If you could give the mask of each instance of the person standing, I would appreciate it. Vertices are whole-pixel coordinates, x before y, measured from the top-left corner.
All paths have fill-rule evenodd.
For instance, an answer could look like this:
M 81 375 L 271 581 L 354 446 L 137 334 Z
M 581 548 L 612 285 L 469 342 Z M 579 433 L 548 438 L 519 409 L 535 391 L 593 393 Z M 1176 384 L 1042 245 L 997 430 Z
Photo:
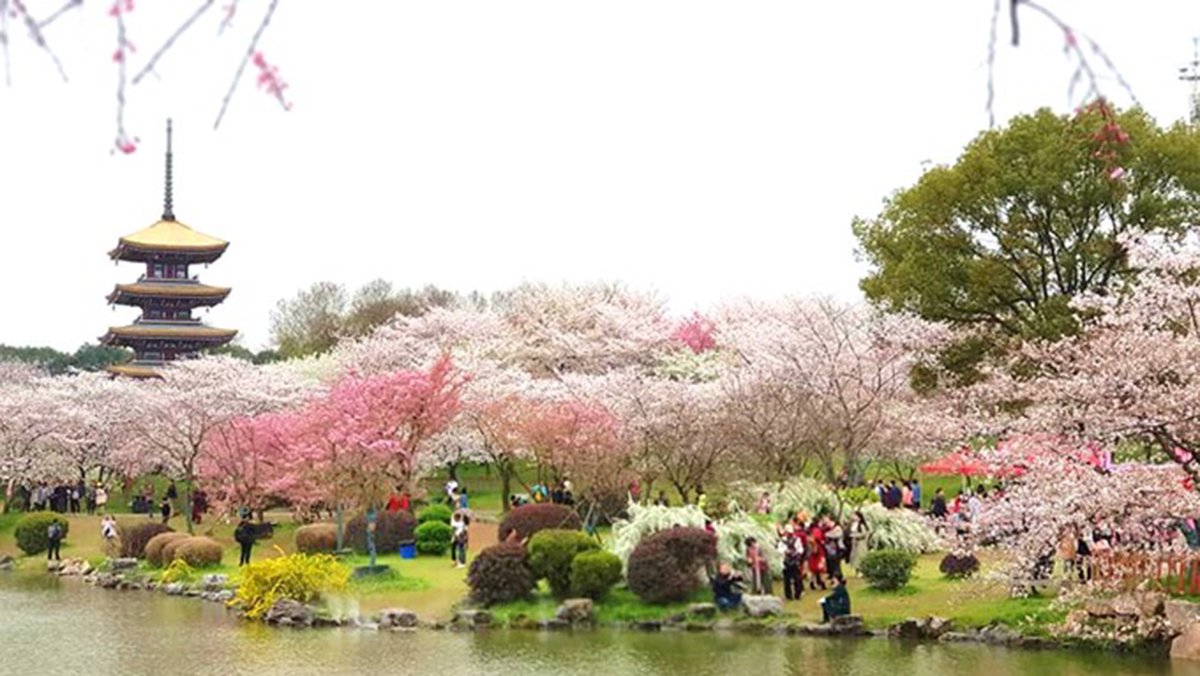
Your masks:
M 809 570 L 812 577 L 809 583 L 810 589 L 826 588 L 823 576 L 825 569 L 825 535 L 818 521 L 814 519 L 811 524 L 808 533 L 808 543 L 807 550 Z
M 830 578 L 842 576 L 841 567 L 842 554 L 841 545 L 844 534 L 840 524 L 830 518 L 825 521 L 825 545 L 826 563 L 825 568 Z
M 934 518 L 943 519 L 947 515 L 948 511 L 943 489 L 937 488 L 931 504 L 931 514 Z
M 447 504 L 453 509 L 457 501 L 457 494 L 459 483 L 455 478 L 450 477 L 444 486 L 444 491 L 446 495 Z
M 452 518 L 452 531 L 451 554 L 452 564 L 457 568 L 461 568 L 465 566 L 466 562 L 466 552 L 469 535 L 469 522 L 466 516 L 460 512 L 455 512 Z
M 911 487 L 912 509 L 915 511 L 919 511 L 921 507 L 922 494 L 921 487 L 918 479 L 913 479 L 911 482 Z
M 246 516 L 242 516 L 240 521 L 234 532 L 234 539 L 240 546 L 240 551 L 239 566 L 244 566 L 249 564 L 251 560 L 251 553 L 255 538 L 255 530 L 253 525 Z
M 97 484 L 95 491 L 96 510 L 102 514 L 106 513 L 106 509 L 108 498 L 107 489 L 101 484 Z
M 784 592 L 786 600 L 800 600 L 803 588 L 803 570 L 805 555 L 803 544 L 795 535 L 789 533 L 780 543 L 781 552 L 783 557 L 783 574 Z
M 171 503 L 165 495 L 160 505 L 160 511 L 162 518 L 162 523 L 167 524 L 172 513 Z
M 61 543 L 64 534 L 63 529 L 58 520 L 53 520 L 47 528 L 48 554 L 48 560 L 60 560 L 60 553 Z
M 850 562 L 857 574 L 863 560 L 868 552 L 870 529 L 861 511 L 856 511 L 849 532 L 851 542 L 850 553 Z
M 751 537 L 745 540 L 747 562 L 752 578 L 752 589 L 755 594 L 771 594 L 771 575 L 767 560 L 755 538 Z

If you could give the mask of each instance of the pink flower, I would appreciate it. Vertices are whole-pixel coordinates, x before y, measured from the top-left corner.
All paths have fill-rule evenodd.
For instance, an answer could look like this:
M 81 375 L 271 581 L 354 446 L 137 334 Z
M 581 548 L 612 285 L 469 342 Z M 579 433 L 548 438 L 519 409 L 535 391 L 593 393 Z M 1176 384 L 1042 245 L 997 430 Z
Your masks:
M 1109 178 L 1112 180 L 1119 180 L 1125 176 L 1126 171 L 1123 167 L 1117 166 L 1112 169 L 1109 173 Z

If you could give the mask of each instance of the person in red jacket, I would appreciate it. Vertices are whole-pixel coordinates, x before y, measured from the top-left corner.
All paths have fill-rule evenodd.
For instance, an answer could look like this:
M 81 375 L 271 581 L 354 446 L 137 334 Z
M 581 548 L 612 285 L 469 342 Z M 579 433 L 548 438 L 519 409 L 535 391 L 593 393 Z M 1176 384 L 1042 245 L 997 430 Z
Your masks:
M 814 519 L 809 528 L 808 535 L 809 546 L 807 550 L 809 571 L 812 577 L 810 581 L 810 589 L 827 589 L 823 577 L 825 570 L 825 535 L 818 521 Z

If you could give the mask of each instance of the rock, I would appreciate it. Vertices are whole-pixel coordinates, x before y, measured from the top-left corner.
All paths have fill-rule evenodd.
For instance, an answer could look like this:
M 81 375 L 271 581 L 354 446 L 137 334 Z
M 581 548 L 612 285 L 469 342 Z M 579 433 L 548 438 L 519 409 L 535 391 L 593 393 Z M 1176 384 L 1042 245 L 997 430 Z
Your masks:
M 1040 649 L 1049 649 L 1058 647 L 1058 643 L 1050 639 L 1036 636 L 1023 637 L 1017 642 L 1016 646 L 1023 649 L 1029 649 L 1033 650 Z
M 109 559 L 108 564 L 109 570 L 116 572 L 127 570 L 132 570 L 138 568 L 138 560 L 135 558 L 118 558 L 114 559 Z
M 202 591 L 198 589 L 189 587 L 184 590 L 184 596 L 191 597 L 199 597 L 202 593 Z
M 314 619 L 313 609 L 306 605 L 297 601 L 289 599 L 281 599 L 275 602 L 265 617 L 266 622 L 272 624 L 285 624 L 282 620 L 288 620 L 287 624 L 307 627 L 312 626 Z
M 700 618 L 714 618 L 717 614 L 717 607 L 712 603 L 692 603 L 687 607 L 686 612 L 687 615 Z
M 922 635 L 922 623 L 916 619 L 910 618 L 890 626 L 888 629 L 888 637 L 895 638 L 913 640 L 920 639 Z
M 357 629 L 368 631 L 376 631 L 380 629 L 378 623 L 372 622 L 359 622 L 354 625 Z
M 1083 610 L 1090 616 L 1099 618 L 1114 617 L 1117 613 L 1113 606 L 1112 599 L 1087 599 L 1083 605 Z
M 1172 641 L 1170 651 L 1171 659 L 1200 660 L 1200 622 L 1193 622 L 1185 627 L 1181 634 Z
M 457 628 L 477 628 L 490 626 L 492 622 L 492 615 L 488 610 L 460 610 L 455 612 L 451 622 L 451 626 Z
M 48 560 L 47 563 L 47 571 L 52 573 L 56 573 L 63 567 L 63 562 L 55 560 Z
M 701 631 L 711 631 L 714 627 L 714 623 L 708 622 L 688 621 L 683 626 L 684 630 L 692 632 Z
M 723 618 L 714 623 L 713 629 L 719 631 L 731 631 L 734 627 L 734 623 L 732 619 L 728 618 Z
M 1200 604 L 1186 601 L 1171 600 L 1164 603 L 1164 613 L 1171 630 L 1175 633 L 1182 633 L 1185 628 L 1194 622 L 1200 621 Z
M 845 636 L 861 635 L 864 630 L 863 618 L 858 615 L 844 615 L 832 618 L 828 626 L 830 633 L 834 635 Z
M 783 601 L 778 597 L 766 595 L 745 595 L 742 600 L 743 606 L 747 614 L 751 617 L 758 618 L 781 615 L 783 614 Z
M 974 642 L 978 640 L 978 636 L 974 633 L 949 631 L 941 635 L 938 640 L 941 642 Z
M 550 631 L 559 631 L 569 629 L 571 628 L 571 622 L 561 617 L 557 617 L 541 621 L 538 625 L 540 629 Z
M 799 624 L 789 626 L 790 633 L 805 636 L 829 636 L 833 634 L 833 629 L 831 625 L 827 624 Z
M 594 617 L 594 604 L 591 598 L 572 598 L 564 600 L 560 606 L 556 609 L 555 617 L 571 624 L 589 623 L 593 621 Z
M 633 628 L 641 631 L 654 632 L 659 631 L 663 628 L 661 622 L 654 620 L 644 620 L 633 623 Z
M 1121 594 L 1112 599 L 1111 604 L 1114 614 L 1141 617 L 1153 617 L 1163 614 L 1166 599 L 1166 595 L 1160 592 L 1144 591 L 1137 591 Z
M 6 554 L 7 555 L 0 555 L 0 565 L 12 563 L 16 563 L 14 557 Z
M 954 629 L 953 621 L 946 618 L 931 616 L 922 623 L 922 637 L 927 639 L 936 640 L 946 633 Z
M 389 608 L 380 612 L 378 622 L 381 628 L 413 628 L 418 626 L 419 622 L 419 618 L 415 612 L 401 608 Z
M 228 584 L 228 576 L 223 574 L 205 574 L 201 580 L 201 584 L 206 591 L 217 591 L 222 589 Z
M 0 571 L 11 571 L 15 569 L 15 563 L 9 556 L 4 558 L 8 560 L 0 560 Z
M 91 571 L 91 566 L 87 561 L 80 559 L 69 559 L 62 562 L 56 572 L 60 576 L 80 576 L 89 574 Z
M 183 594 L 185 590 L 184 584 L 176 582 L 178 583 L 171 583 L 164 585 L 160 588 L 163 593 L 173 596 L 178 596 Z
M 318 615 L 320 614 L 314 616 L 313 622 L 312 626 L 317 627 L 335 628 L 343 626 L 343 620 L 327 615 Z M 394 630 L 401 630 L 405 628 L 396 627 Z
M 115 589 L 120 583 L 122 581 L 120 577 L 112 573 L 102 573 L 96 576 L 96 585 L 105 589 Z
M 986 643 L 996 645 L 1016 645 L 1021 639 L 1021 635 L 1017 632 L 1002 625 L 992 625 L 981 629 L 978 635 L 980 640 Z
M 681 625 L 686 622 L 687 618 L 686 613 L 675 613 L 663 619 L 664 626 L 676 626 Z

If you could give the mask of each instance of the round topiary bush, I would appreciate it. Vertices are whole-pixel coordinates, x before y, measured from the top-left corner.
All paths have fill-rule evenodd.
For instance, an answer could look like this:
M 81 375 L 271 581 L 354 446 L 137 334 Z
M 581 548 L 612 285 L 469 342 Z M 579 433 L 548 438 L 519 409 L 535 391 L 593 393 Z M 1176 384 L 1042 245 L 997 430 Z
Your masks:
M 179 550 L 183 543 L 193 536 L 184 536 L 186 537 L 169 540 L 162 548 L 160 558 L 162 567 L 168 566 L 177 558 L 179 558 Z
M 217 565 L 221 563 L 224 553 L 224 547 L 217 541 L 208 537 L 199 536 L 190 537 L 180 541 L 175 550 L 175 557 L 181 559 L 189 565 L 196 568 Z
M 396 552 L 401 545 L 414 542 L 417 522 L 412 514 L 406 511 L 392 512 L 382 511 L 377 513 L 375 539 L 377 552 Z M 346 524 L 345 539 L 346 545 L 361 553 L 367 553 L 367 527 L 365 515 L 358 515 Z
M 870 587 L 884 591 L 896 590 L 907 584 L 911 576 L 912 571 L 916 564 L 916 558 L 913 554 L 899 550 L 885 550 L 870 551 L 863 559 L 859 571 L 867 581 Z
M 573 594 L 601 601 L 621 579 L 621 562 L 618 556 L 610 552 L 602 550 L 583 551 L 575 556 L 570 565 L 570 583 Z
M 684 601 L 697 591 L 702 585 L 701 571 L 716 558 L 716 538 L 701 528 L 676 527 L 654 533 L 642 539 L 628 558 L 627 581 L 630 590 L 649 603 L 663 603 Z
M 156 567 L 161 567 L 169 563 L 170 560 L 164 561 L 163 556 L 165 546 L 171 542 L 185 539 L 189 537 L 186 533 L 170 532 L 157 534 L 149 540 L 144 549 L 145 560 L 152 565 Z
M 64 539 L 66 538 L 69 528 L 69 524 L 65 518 L 57 514 L 46 512 L 33 512 L 22 517 L 17 521 L 14 531 L 17 546 L 25 553 L 31 555 L 40 553 L 47 550 L 49 544 L 48 529 L 52 523 L 58 523 L 62 529 Z
M 418 512 L 417 519 L 419 524 L 423 524 L 430 521 L 439 521 L 449 525 L 451 522 L 453 513 L 451 509 L 446 505 L 438 503 L 429 505 Z
M 119 524 L 120 546 L 120 556 L 126 558 L 144 558 L 146 545 L 153 537 L 162 533 L 173 532 L 173 529 L 159 522 L 150 521 L 131 524 Z
M 484 606 L 528 598 L 536 587 L 536 579 L 528 564 L 526 550 L 520 543 L 502 542 L 482 550 L 471 564 L 468 574 L 468 583 L 471 589 L 471 600 Z
M 315 523 L 299 527 L 295 534 L 295 543 L 297 551 L 307 554 L 324 553 L 331 553 L 336 550 L 337 540 L 337 530 L 335 524 L 325 523 Z
M 498 537 L 503 543 L 514 530 L 521 541 L 530 538 L 539 531 L 547 529 L 582 530 L 582 521 L 576 511 L 563 505 L 553 504 L 528 504 L 510 510 L 503 520 L 499 528 Z
M 449 550 L 453 535 L 453 527 L 439 520 L 431 520 L 420 524 L 416 529 L 416 548 L 419 553 L 437 556 L 443 555 Z
M 599 549 L 598 543 L 580 531 L 552 529 L 538 531 L 529 541 L 528 548 L 530 566 L 536 577 L 546 579 L 553 594 L 559 598 L 565 598 L 571 594 L 571 565 L 577 554 Z
M 945 576 L 952 579 L 961 579 L 969 577 L 975 574 L 980 569 L 980 564 L 977 558 L 972 554 L 956 554 L 952 553 L 946 555 L 939 564 L 939 570 Z

